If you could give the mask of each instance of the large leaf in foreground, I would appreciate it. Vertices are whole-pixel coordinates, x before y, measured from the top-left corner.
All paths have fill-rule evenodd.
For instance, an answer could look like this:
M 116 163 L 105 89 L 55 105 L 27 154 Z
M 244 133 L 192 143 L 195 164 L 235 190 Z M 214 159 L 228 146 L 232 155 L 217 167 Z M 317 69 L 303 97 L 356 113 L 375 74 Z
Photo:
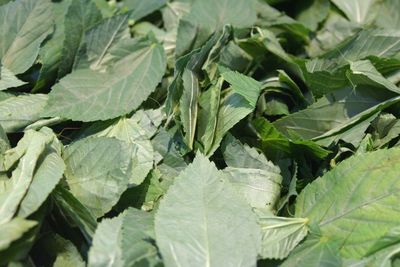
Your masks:
M 156 240 L 166 266 L 255 266 L 260 244 L 260 230 L 255 217 L 249 206 L 235 191 L 229 184 L 222 173 L 202 155 L 198 154 L 193 163 L 184 170 L 169 189 L 164 199 L 161 203 L 155 219 Z
M 131 149 L 123 142 L 113 138 L 96 137 L 81 140 L 72 144 L 66 148 L 63 156 L 67 167 L 65 173 L 66 179 L 73 195 L 98 217 L 103 215 L 112 208 L 128 185 L 130 173 L 130 161 Z
M 400 149 L 382 150 L 357 156 L 343 162 L 338 166 L 305 188 L 298 198 L 296 206 L 296 216 L 310 218 L 310 224 L 317 224 L 321 231 L 322 235 L 328 238 L 333 238 L 342 242 L 340 249 L 342 256 L 350 258 L 361 258 L 370 249 L 377 239 L 383 236 L 391 228 L 397 226 L 400 219 L 400 210 L 398 204 L 398 200 L 400 196 L 400 183 L 398 176 L 400 169 L 398 162 L 400 155 Z
M 158 83 L 160 82 L 165 70 L 166 62 L 164 51 L 161 45 L 153 43 L 147 40 L 128 39 L 118 51 L 118 61 L 105 73 L 87 69 L 78 70 L 61 79 L 59 83 L 54 86 L 52 91 L 49 95 L 49 100 L 44 116 L 58 116 L 74 120 L 83 121 L 87 121 L 104 120 L 120 116 L 128 113 L 139 107 L 142 102 L 154 91 Z
M 38 55 L 40 45 L 45 38 L 50 33 L 53 22 L 50 1 L 46 0 L 37 1 L 35 0 L 17 0 L 0 7 L 0 21 L 2 21 L 0 28 L 0 56 L 2 64 L 15 74 L 19 74 L 24 72 L 32 66 Z

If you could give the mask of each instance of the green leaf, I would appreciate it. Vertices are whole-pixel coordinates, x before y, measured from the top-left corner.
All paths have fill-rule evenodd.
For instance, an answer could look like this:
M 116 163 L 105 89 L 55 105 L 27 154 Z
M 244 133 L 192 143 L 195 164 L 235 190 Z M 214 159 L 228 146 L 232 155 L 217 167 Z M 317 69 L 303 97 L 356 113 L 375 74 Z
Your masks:
M 227 175 L 227 178 L 232 185 L 247 201 L 252 207 L 261 208 L 267 207 L 272 210 L 275 209 L 276 203 L 279 198 L 281 186 L 282 178 L 279 173 L 270 172 L 259 169 L 226 167 L 223 172 Z
M 378 1 L 374 0 L 356 0 L 352 1 L 340 0 L 331 0 L 347 17 L 349 20 L 357 23 L 362 24 L 366 23 L 374 18 L 373 14 L 374 12 L 374 8 L 378 9 L 374 4 Z
M 235 93 L 239 94 L 245 98 L 249 103 L 250 105 L 255 107 L 261 90 L 261 84 L 257 81 L 245 75 L 241 74 L 237 72 L 230 71 L 228 72 L 223 72 L 222 76 L 231 86 L 231 87 Z
M 75 60 L 73 68 L 78 69 L 88 68 L 95 70 L 104 71 L 107 66 L 107 62 L 111 56 L 110 53 L 115 45 L 116 46 L 120 40 L 129 38 L 128 19 L 129 18 L 128 14 L 122 14 L 124 15 L 115 16 L 106 19 L 98 23 L 90 29 L 86 31 L 83 41 L 84 46 L 81 50 L 78 58 Z
M 253 148 L 246 145 L 242 145 L 239 141 L 228 135 L 224 143 L 223 155 L 228 167 L 223 170 L 227 175 L 228 179 L 237 190 L 248 202 L 252 207 L 259 208 L 264 208 L 268 207 L 271 211 L 275 209 L 276 203 L 280 196 L 282 177 L 280 174 L 280 169 L 271 162 L 266 159 L 264 155 L 259 153 Z
M 93 136 L 100 137 L 114 137 L 127 143 L 125 145 L 129 146 L 132 152 L 131 157 L 131 170 L 130 185 L 136 186 L 142 183 L 154 165 L 155 153 L 153 147 L 145 130 L 138 125 L 133 119 L 121 118 L 109 126 L 105 125 L 102 123 L 95 124 L 87 131 L 97 131 Z
M 49 95 L 48 105 L 45 110 L 43 115 L 48 116 L 58 116 L 74 120 L 85 121 L 105 120 L 129 113 L 141 105 L 155 89 L 164 73 L 165 67 L 165 56 L 163 48 L 158 44 L 152 43 L 146 40 L 140 41 L 133 39 L 125 43 L 125 53 L 106 74 L 88 69 L 78 70 L 61 79 L 59 83 L 54 86 L 52 91 Z
M 377 238 L 382 237 L 388 230 L 397 225 L 400 214 L 396 209 L 399 188 L 397 176 L 396 159 L 400 153 L 400 149 L 389 149 L 363 154 L 350 158 L 305 188 L 298 198 L 296 206 L 296 216 L 310 218 L 310 224 L 317 224 L 321 230 L 322 235 L 330 239 L 334 239 L 341 243 L 340 251 L 342 256 L 349 258 L 362 258 L 372 246 Z M 373 212 L 379 209 L 379 213 Z
M 22 94 L 22 95 L 10 97 L 0 102 L 0 123 L 6 132 L 16 132 L 21 130 L 25 127 L 34 122 L 38 121 L 40 118 L 40 114 L 45 106 L 49 96 L 42 94 Z
M 297 16 L 297 20 L 301 22 L 311 30 L 314 31 L 316 30 L 321 22 L 325 20 L 328 15 L 330 8 L 330 4 L 329 0 L 315 0 L 310 2 L 312 3 L 312 4 L 306 8 L 303 9 Z
M 165 115 L 164 110 L 160 108 L 161 109 L 147 110 L 138 110 L 131 118 L 131 120 L 135 121 L 143 130 L 145 130 L 148 137 L 151 138 L 155 135 L 158 129 L 165 117 Z
M 303 42 L 307 42 L 308 40 L 309 30 L 303 24 L 280 11 L 270 6 L 263 1 L 259 1 L 257 4 L 258 17 L 257 25 L 263 26 L 265 28 L 280 30 L 293 36 Z
M 18 209 L 20 203 L 26 194 L 33 178 L 38 159 L 44 150 L 47 143 L 52 141 L 53 137 L 42 133 L 29 130 L 25 134 L 19 145 L 24 147 L 26 143 L 26 149 L 10 179 L 0 181 L 0 224 L 9 222 Z
M 0 25 L 0 56 L 2 64 L 15 74 L 23 73 L 31 67 L 35 61 L 38 55 L 41 43 L 52 30 L 53 22 L 51 7 L 49 0 L 38 1 L 34 0 L 16 0 L 0 7 L 0 20 L 4 22 Z
M 198 154 L 193 163 L 186 168 L 176 179 L 161 202 L 155 218 L 156 241 L 164 260 L 165 266 L 229 266 L 233 265 L 240 266 L 255 266 L 260 244 L 260 231 L 255 217 L 247 203 L 236 194 L 234 190 L 225 179 L 224 175 L 202 155 Z
M 308 219 L 304 218 L 292 218 L 275 216 L 267 211 L 261 210 L 257 210 L 258 219 L 262 230 L 262 247 L 261 254 L 262 258 L 275 259 L 285 259 L 293 249 L 304 239 L 308 232 Z
M 5 67 L 0 64 L 0 91 L 15 87 L 18 87 L 23 85 L 27 83 L 23 81 L 22 81 L 15 76 L 15 74 Z
M 63 46 L 61 54 L 61 61 L 58 74 L 58 78 L 62 77 L 71 72 L 72 69 L 79 56 L 79 51 L 80 47 L 84 47 L 83 43 L 85 32 L 98 22 L 100 21 L 102 17 L 100 12 L 94 3 L 90 0 L 83 0 L 81 1 L 72 1 L 65 16 L 64 29 L 65 34 L 65 38 L 63 42 Z
M 10 144 L 6 134 L 4 130 L 0 124 L 0 162 L 1 166 L 3 164 L 1 160 L 2 160 L 3 155 L 2 155 L 6 150 L 10 149 Z M 0 170 L 2 169 L 0 166 Z
M 168 132 L 162 128 L 152 141 L 153 146 L 155 151 L 159 153 L 162 158 L 162 163 L 158 167 L 162 174 L 164 180 L 171 180 L 177 176 L 178 176 L 181 171 L 187 167 L 187 164 L 183 158 L 184 152 L 181 150 L 185 150 L 187 147 L 183 144 L 183 140 L 180 139 L 176 132 L 176 128 Z
M 129 208 L 117 217 L 110 219 L 103 219 L 96 230 L 93 240 L 93 245 L 89 252 L 89 267 L 104 266 L 155 266 L 159 261 L 156 248 L 151 241 L 154 237 L 153 215 L 146 212 Z
M 192 71 L 186 68 L 182 75 L 183 85 L 184 88 L 180 102 L 181 114 L 181 118 L 185 135 L 186 142 L 190 149 L 192 149 L 195 135 L 197 121 L 198 105 L 200 91 L 199 86 L 199 81 L 197 75 Z
M 397 11 L 400 6 L 400 3 L 396 0 L 385 0 L 380 3 L 379 11 L 376 17 L 375 24 L 383 28 L 394 29 L 399 29 L 400 23 L 400 16 L 398 12 Z
M 274 126 L 274 125 L 263 118 L 257 118 L 253 123 L 258 136 L 260 137 L 263 150 L 269 158 L 273 159 L 277 159 L 288 156 L 293 157 L 296 159 L 307 158 L 322 159 L 326 157 L 332 152 L 324 149 L 314 142 L 306 140 L 293 140 L 288 138 L 278 131 Z
M 204 137 L 201 138 L 205 141 L 207 141 L 206 146 L 209 149 L 204 152 L 209 156 L 212 155 L 219 146 L 223 138 L 228 131 L 253 111 L 255 107 L 251 105 L 247 99 L 230 89 L 221 92 L 219 108 L 217 114 L 212 114 L 208 112 L 212 109 L 208 106 L 211 102 L 212 95 L 207 93 L 203 94 L 200 103 L 202 109 L 199 116 L 200 117 L 199 126 L 200 132 Z M 216 118 L 216 124 L 215 121 L 215 116 Z
M 342 266 L 342 260 L 339 254 L 339 248 L 340 244 L 324 237 L 320 238 L 316 236 L 309 236 L 302 244 L 295 249 L 291 253 L 281 266 L 284 267 L 295 267 L 299 266 L 316 267 L 324 266 L 325 267 L 335 267 Z
M 52 2 L 52 9 L 53 17 L 56 18 L 55 23 L 54 31 L 50 39 L 45 41 L 40 50 L 39 55 L 39 61 L 42 65 L 40 71 L 39 76 L 36 82 L 35 86 L 32 90 L 32 92 L 37 92 L 52 84 L 57 78 L 59 69 L 62 59 L 62 53 L 63 47 L 65 40 L 65 24 L 66 14 L 73 1 L 71 0 L 65 0 L 67 1 L 56 2 Z
M 319 70 L 332 70 L 337 69 L 338 66 L 342 66 L 347 64 L 351 61 L 356 61 L 364 59 L 370 56 L 383 57 L 390 57 L 396 54 L 400 51 L 400 32 L 393 30 L 385 30 L 378 29 L 374 30 L 362 30 L 362 31 L 341 43 L 338 47 L 325 54 L 322 58 L 322 62 L 316 67 L 314 67 L 314 71 Z M 312 63 L 313 66 L 319 61 L 317 58 L 317 61 Z M 368 43 L 368 46 L 364 47 L 364 43 Z
M 132 152 L 130 148 L 123 142 L 113 138 L 97 137 L 83 139 L 76 142 L 66 148 L 63 155 L 66 165 L 65 177 L 68 184 L 73 195 L 93 213 L 96 217 L 100 217 L 110 210 L 117 202 L 122 193 L 127 189 L 129 181 L 131 168 L 130 157 Z
M 37 223 L 38 222 L 26 220 L 18 217 L 13 219 L 12 220 L 1 224 L 0 231 L 0 251 L 4 250 L 8 248 L 12 242 L 20 238 L 26 232 L 30 229 L 37 224 Z
M 287 136 L 304 139 L 317 139 L 324 135 L 328 132 L 333 134 L 339 132 L 355 120 L 359 120 L 365 112 L 371 109 L 378 112 L 378 105 L 390 98 L 390 94 L 386 95 L 382 92 L 379 96 L 375 92 L 375 88 L 370 89 L 366 88 L 360 88 L 356 90 L 344 89 L 331 94 L 326 95 L 310 106 L 306 109 L 289 115 L 272 123 L 276 128 Z
M 53 266 L 56 267 L 70 266 L 83 267 L 85 266 L 85 263 L 82 258 L 77 249 L 71 241 L 64 239 L 60 236 L 56 236 L 56 240 L 57 244 L 59 247 L 59 251 Z
M 207 125 L 204 131 L 204 135 L 202 136 L 201 140 L 204 146 L 204 150 L 207 154 L 213 147 L 214 140 L 218 123 L 218 114 L 220 105 L 221 89 L 223 84 L 223 80 L 221 77 L 216 83 L 216 84 L 211 86 L 209 90 L 209 96 L 207 96 L 209 102 L 204 104 L 206 111 L 208 119 Z
M 250 27 L 256 21 L 256 1 L 252 0 L 244 2 L 240 0 L 224 0 L 216 2 L 211 0 L 204 0 L 202 1 L 195 1 L 189 13 L 180 20 L 178 30 L 176 53 L 179 56 L 183 55 L 191 50 L 199 47 L 204 44 L 207 39 L 215 32 L 222 29 L 227 23 L 235 27 Z
M 359 84 L 364 85 L 370 85 L 385 88 L 400 95 L 400 88 L 398 87 L 387 79 L 380 73 L 378 71 L 372 64 L 369 60 L 363 60 L 361 61 L 351 62 L 350 65 L 351 74 L 349 74 L 352 84 L 357 85 Z
M 149 0 L 145 1 L 137 0 L 124 0 L 124 4 L 129 10 L 133 10 L 130 13 L 130 18 L 134 20 L 135 21 L 139 20 L 148 15 L 154 12 L 164 6 L 167 2 L 167 0 Z
M 38 209 L 62 178 L 65 167 L 64 161 L 61 157 L 61 148 L 62 146 L 52 132 L 49 136 L 53 135 L 54 139 L 51 144 L 47 144 L 43 153 L 38 160 L 35 172 L 30 186 L 25 196 L 20 205 L 17 215 L 26 218 Z
M 57 186 L 52 195 L 55 199 L 55 203 L 66 217 L 71 219 L 73 225 L 77 225 L 88 240 L 90 240 L 94 234 L 97 224 L 95 217 L 89 209 L 88 209 L 74 197 L 70 191 L 60 186 Z

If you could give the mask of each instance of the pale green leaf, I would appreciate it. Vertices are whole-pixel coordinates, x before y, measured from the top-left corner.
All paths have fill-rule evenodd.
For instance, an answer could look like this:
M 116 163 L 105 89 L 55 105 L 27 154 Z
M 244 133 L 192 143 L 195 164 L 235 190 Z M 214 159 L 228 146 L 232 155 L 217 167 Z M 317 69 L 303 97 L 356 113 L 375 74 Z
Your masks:
M 203 97 L 200 104 L 203 109 L 199 116 L 200 118 L 199 126 L 205 134 L 204 130 L 208 128 L 204 125 L 211 124 L 215 116 L 217 117 L 216 121 L 217 121 L 213 131 L 213 137 L 212 142 L 208 141 L 208 145 L 206 146 L 210 148 L 206 152 L 208 156 L 212 155 L 219 146 L 222 140 L 225 135 L 229 130 L 253 111 L 254 107 L 244 97 L 239 94 L 235 93 L 230 89 L 221 93 L 220 105 L 218 109 L 218 114 L 209 114 L 209 103 L 210 105 L 209 95 L 203 95 Z M 212 133 L 207 133 L 206 135 L 210 135 Z
M 140 0 L 125 0 L 124 4 L 129 10 L 133 10 L 130 13 L 130 18 L 136 21 L 150 14 L 159 9 L 167 3 L 167 0 L 148 0 L 144 1 Z
M 115 218 L 109 219 L 108 218 L 104 219 L 99 223 L 93 238 L 93 244 L 89 252 L 88 267 L 106 266 L 123 266 L 122 254 L 122 250 L 119 244 L 120 243 L 121 229 L 122 231 L 123 214 Z
M 374 18 L 373 13 L 379 7 L 377 7 L 373 5 L 379 1 L 373 0 L 350 0 L 352 1 L 344 0 L 331 0 L 347 17 L 349 20 L 357 23 L 362 24 L 366 23 L 370 21 Z
M 97 224 L 95 217 L 89 209 L 88 209 L 74 197 L 70 191 L 60 186 L 57 186 L 52 195 L 55 199 L 55 203 L 63 213 L 67 216 L 72 219 L 73 225 L 77 225 L 87 239 L 90 240 L 94 234 Z
M 256 1 L 252 0 L 245 1 L 237 0 L 221 0 L 221 1 L 205 0 L 201 1 L 195 1 L 189 13 L 180 20 L 178 31 L 176 53 L 178 55 L 182 55 L 195 48 L 197 48 L 204 44 L 211 35 L 215 32 L 222 29 L 227 23 L 235 27 L 249 27 L 253 25 L 256 19 Z
M 279 168 L 273 165 L 272 162 L 268 161 L 264 154 L 260 153 L 254 148 L 249 147 L 247 144 L 242 144 L 238 139 L 234 138 L 231 134 L 227 134 L 221 148 L 226 164 L 231 167 L 240 168 L 246 168 L 261 169 L 279 174 L 280 171 Z
M 235 93 L 239 94 L 245 98 L 249 103 L 251 106 L 255 107 L 256 104 L 261 90 L 261 84 L 257 81 L 252 78 L 237 72 L 230 71 L 228 72 L 223 72 L 222 76 L 231 86 L 231 87 Z
M 152 43 L 146 40 L 139 41 L 134 39 L 128 39 L 125 45 L 125 54 L 105 73 L 98 72 L 88 69 L 77 70 L 60 80 L 60 82 L 53 87 L 52 91 L 49 95 L 49 101 L 44 113 L 45 116 L 58 116 L 74 120 L 87 121 L 104 120 L 117 117 L 128 113 L 139 107 L 155 89 L 164 74 L 166 62 L 164 51 L 161 45 Z
M 342 266 L 342 259 L 339 254 L 339 243 L 324 237 L 320 238 L 316 236 L 312 236 L 306 239 L 303 243 L 293 250 L 289 256 L 280 267 L 296 267 L 300 266 L 315 267 L 337 267 Z
M 55 241 L 57 246 L 58 253 L 54 262 L 53 266 L 56 267 L 64 267 L 69 266 L 80 267 L 84 267 L 85 263 L 82 258 L 78 250 L 72 242 L 63 238 L 60 236 L 56 235 L 55 237 Z
M 327 53 L 320 59 L 315 59 L 307 63 L 307 69 L 311 72 L 327 70 L 328 71 L 336 70 L 340 66 L 346 65 L 351 61 L 358 61 L 370 56 L 383 57 L 392 57 L 400 51 L 400 31 L 392 30 L 385 30 L 377 29 L 371 30 L 367 30 L 363 30 L 343 42 L 338 46 Z
M 267 207 L 272 210 L 275 210 L 276 203 L 280 196 L 280 193 L 282 178 L 279 173 L 269 172 L 265 170 L 248 168 L 240 168 L 228 167 L 223 170 L 227 174 L 227 178 L 232 185 L 247 201 L 252 207 L 259 208 L 263 208 Z
M 180 100 L 181 118 L 185 135 L 186 142 L 190 149 L 192 149 L 195 135 L 197 121 L 198 105 L 200 90 L 199 81 L 197 75 L 192 71 L 186 68 L 182 75 L 183 85 L 184 89 Z
M 223 170 L 227 175 L 228 179 L 237 190 L 248 202 L 252 207 L 259 208 L 269 208 L 272 212 L 275 208 L 280 195 L 281 191 L 282 176 L 280 174 L 280 169 L 271 162 L 266 159 L 264 155 L 259 153 L 254 149 L 246 145 L 242 145 L 239 141 L 228 135 L 223 145 L 223 155 L 228 167 Z
M 78 1 L 72 1 L 67 12 L 65 16 L 65 30 L 65 38 L 63 42 L 63 46 L 61 54 L 61 61 L 59 70 L 58 77 L 62 77 L 71 72 L 75 63 L 78 59 L 79 55 L 79 49 L 84 47 L 83 40 L 84 40 L 85 32 L 98 22 L 100 21 L 102 17 L 100 12 L 94 3 L 90 0 L 82 0 Z
M 94 136 L 114 137 L 125 142 L 128 147 L 129 145 L 132 152 L 131 157 L 131 171 L 130 184 L 134 186 L 141 184 L 152 168 L 154 163 L 155 153 L 146 131 L 133 120 L 125 118 L 121 118 L 108 127 L 94 134 Z M 96 129 L 97 125 L 93 125 L 93 130 Z
M 99 225 L 95 233 L 92 246 L 89 252 L 89 267 L 110 266 L 154 266 L 159 260 L 156 247 L 151 242 L 154 237 L 154 218 L 153 214 L 131 208 L 129 208 L 117 217 L 110 219 L 104 219 Z
M 372 64 L 369 60 L 363 60 L 361 61 L 351 62 L 350 65 L 351 74 L 349 75 L 352 82 L 352 84 L 371 85 L 385 88 L 398 94 L 400 94 L 400 88 L 398 87 L 387 79 L 380 73 L 378 71 Z
M 34 87 L 31 92 L 37 92 L 43 89 L 50 84 L 55 81 L 58 75 L 60 64 L 62 60 L 62 53 L 63 47 L 65 40 L 65 24 L 66 14 L 70 6 L 71 6 L 72 0 L 66 0 L 64 1 L 56 2 L 52 1 L 52 12 L 55 19 L 54 31 L 50 39 L 46 40 L 42 46 L 39 53 L 39 61 L 42 65 L 40 71 L 39 76 Z
M 274 122 L 273 125 L 280 131 L 288 136 L 295 137 L 299 137 L 303 139 L 316 139 L 321 138 L 328 133 L 334 134 L 339 132 L 344 128 L 359 120 L 367 113 L 373 113 L 380 110 L 379 105 L 383 103 L 385 100 L 390 98 L 390 94 L 385 94 L 383 91 L 379 96 L 375 92 L 375 88 L 361 88 L 356 90 L 348 89 L 337 91 L 331 94 L 326 95 L 310 106 L 306 109 L 293 113 Z
M 136 122 L 142 128 L 146 131 L 148 137 L 150 138 L 154 136 L 165 117 L 165 113 L 162 108 L 158 108 L 160 109 L 148 110 L 139 110 L 136 112 L 134 114 L 130 119 Z
M 262 230 L 262 247 L 261 254 L 262 258 L 275 259 L 285 259 L 289 254 L 304 238 L 308 232 L 308 219 L 304 218 L 299 218 L 279 217 L 262 210 L 257 210 L 258 219 Z
M 208 118 L 207 126 L 204 130 L 204 134 L 201 139 L 204 146 L 204 150 L 206 154 L 212 149 L 216 132 L 218 120 L 218 113 L 220 105 L 221 90 L 223 83 L 223 79 L 220 78 L 214 86 L 213 84 L 209 90 L 209 95 L 207 95 L 206 103 L 202 104 L 207 106 L 206 109 L 206 115 Z
M 47 143 L 51 142 L 53 137 L 42 133 L 29 130 L 25 134 L 21 141 L 23 146 L 27 144 L 26 149 L 10 179 L 0 181 L 0 224 L 10 221 L 13 216 L 16 212 L 28 189 L 32 181 L 37 163 L 40 156 L 44 150 Z
M 296 19 L 300 22 L 307 26 L 310 30 L 314 31 L 318 28 L 319 24 L 325 20 L 328 15 L 330 8 L 330 4 L 329 0 L 315 0 L 311 2 L 312 4 L 301 10 L 301 12 L 297 15 Z
M 163 179 L 169 181 L 179 175 L 179 173 L 187 167 L 187 164 L 184 159 L 182 150 L 185 150 L 182 139 L 177 138 L 177 133 L 173 131 L 168 131 L 168 133 L 165 129 L 161 129 L 151 142 L 156 152 L 159 153 L 162 159 L 162 163 L 158 167 L 163 176 Z M 174 130 L 176 131 L 176 127 Z
M 18 212 L 18 216 L 27 217 L 37 210 L 40 206 L 47 198 L 61 179 L 65 168 L 65 164 L 61 157 L 61 145 L 58 140 L 54 139 L 52 143 L 48 144 L 37 162 L 37 166 L 30 186 L 25 196 L 20 205 Z
M 115 16 L 106 19 L 97 24 L 90 29 L 86 31 L 83 41 L 84 45 L 84 49 L 82 49 L 81 53 L 74 63 L 74 69 L 89 68 L 93 70 L 105 70 L 110 52 L 110 51 L 121 39 L 130 38 L 128 26 L 128 14 L 121 15 Z
M 38 55 L 41 43 L 52 30 L 53 20 L 50 0 L 16 0 L 0 7 L 0 21 L 2 21 L 0 28 L 0 56 L 2 64 L 15 74 L 23 73 L 31 67 L 35 61 Z
M 399 29 L 400 25 L 400 15 L 397 11 L 400 7 L 400 2 L 396 0 L 382 0 L 379 6 L 379 11 L 376 17 L 375 24 L 383 28 L 394 29 Z
M 66 147 L 63 155 L 66 165 L 65 177 L 68 184 L 73 195 L 92 212 L 95 216 L 100 217 L 110 210 L 117 202 L 122 193 L 127 189 L 129 181 L 131 168 L 130 160 L 131 150 L 125 143 L 113 138 L 100 137 L 83 139 Z
M 15 74 L 5 67 L 0 65 L 0 91 L 3 90 L 5 90 L 9 88 L 18 87 L 23 85 L 27 83 L 23 81 L 22 81 L 15 76 Z
M 317 224 L 321 230 L 321 234 L 328 238 L 333 238 L 341 242 L 340 251 L 342 256 L 350 258 L 362 258 L 378 238 L 382 237 L 388 230 L 398 225 L 400 214 L 397 208 L 397 200 L 399 196 L 398 168 L 397 159 L 400 154 L 400 149 L 391 149 L 362 154 L 348 159 L 329 172 L 306 187 L 298 197 L 296 207 L 296 216 L 310 218 L 310 224 Z
M 1 224 L 0 231 L 0 251 L 4 250 L 8 248 L 12 242 L 20 238 L 26 232 L 38 223 L 36 222 L 27 220 L 17 217 L 8 222 L 4 223 Z
M 256 266 L 256 258 L 260 245 L 260 230 L 255 217 L 249 206 L 235 191 L 229 184 L 222 173 L 202 155 L 198 154 L 193 163 L 186 168 L 176 179 L 161 202 L 155 218 L 156 241 L 164 261 L 165 266 Z
M 4 130 L 0 124 L 0 171 L 3 171 L 4 165 L 5 167 L 4 161 L 4 157 L 3 153 L 9 149 L 10 149 L 10 144 L 7 136 Z
M 40 114 L 45 106 L 48 98 L 48 96 L 43 94 L 22 94 L 24 95 L 14 96 L 6 99 L 0 102 L 0 123 L 6 132 L 16 132 L 21 130 L 25 127 L 34 122 L 40 120 Z

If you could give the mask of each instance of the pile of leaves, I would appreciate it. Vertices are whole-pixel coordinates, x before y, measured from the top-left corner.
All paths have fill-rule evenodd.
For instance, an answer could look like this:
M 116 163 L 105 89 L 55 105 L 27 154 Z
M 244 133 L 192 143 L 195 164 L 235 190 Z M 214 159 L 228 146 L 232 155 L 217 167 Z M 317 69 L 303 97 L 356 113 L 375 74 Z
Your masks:
M 0 266 L 164 266 L 168 267 L 227 266 L 333 266 L 400 266 L 400 87 L 400 0 L 113 0 L 0 0 Z

